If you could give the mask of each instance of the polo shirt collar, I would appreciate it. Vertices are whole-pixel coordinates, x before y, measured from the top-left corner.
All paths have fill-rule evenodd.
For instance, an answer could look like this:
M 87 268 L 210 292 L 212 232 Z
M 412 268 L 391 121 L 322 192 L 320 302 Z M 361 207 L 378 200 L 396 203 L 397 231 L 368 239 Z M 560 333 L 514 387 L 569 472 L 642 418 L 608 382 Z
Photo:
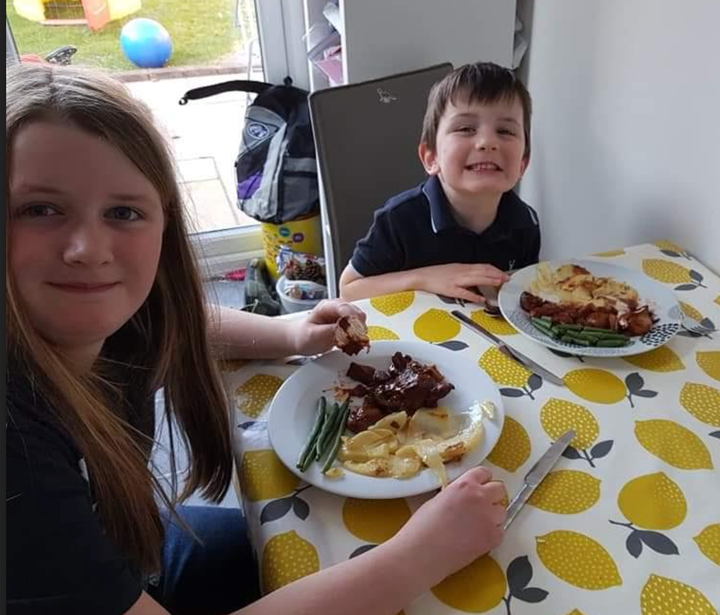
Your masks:
M 482 234 L 492 234 L 499 233 L 503 234 L 509 231 L 527 228 L 535 224 L 527 208 L 518 196 L 512 190 L 503 194 L 498 209 L 497 216 L 491 225 Z M 435 234 L 450 229 L 473 232 L 459 225 L 452 212 L 451 208 L 438 177 L 434 175 L 428 178 L 424 184 L 422 190 L 429 202 L 432 228 Z

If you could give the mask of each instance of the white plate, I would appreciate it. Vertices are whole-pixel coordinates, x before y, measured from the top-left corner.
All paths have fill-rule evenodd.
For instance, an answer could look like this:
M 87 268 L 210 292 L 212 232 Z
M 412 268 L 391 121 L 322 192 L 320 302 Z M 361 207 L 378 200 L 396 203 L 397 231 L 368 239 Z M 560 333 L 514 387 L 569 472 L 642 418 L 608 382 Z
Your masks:
M 531 283 L 535 280 L 537 265 L 527 267 L 513 274 L 509 282 L 502 287 L 498 298 L 500 310 L 507 321 L 522 334 L 552 349 L 571 354 L 596 357 L 610 357 L 629 356 L 649 351 L 665 344 L 680 330 L 683 317 L 681 308 L 672 291 L 638 271 L 627 268 L 595 261 L 575 260 L 549 262 L 552 271 L 565 264 L 576 264 L 587 269 L 595 276 L 608 277 L 627 283 L 636 289 L 642 301 L 649 304 L 657 321 L 649 332 L 642 336 L 631 338 L 631 342 L 628 346 L 612 348 L 585 347 L 554 340 L 536 329 L 532 324 L 528 315 L 520 306 L 520 297 L 523 291 L 529 291 Z
M 465 412 L 476 401 L 491 400 L 496 406 L 494 419 L 484 418 L 485 433 L 479 446 L 470 452 L 459 462 L 445 465 L 448 477 L 452 481 L 469 469 L 480 464 L 488 455 L 500 437 L 504 419 L 504 409 L 498 389 L 472 358 L 438 346 L 422 342 L 380 341 L 372 342 L 370 352 L 350 357 L 337 350 L 303 366 L 290 376 L 279 389 L 270 406 L 268 424 L 269 437 L 273 448 L 285 465 L 294 473 L 318 488 L 344 496 L 360 498 L 392 498 L 407 497 L 432 491 L 439 487 L 437 476 L 427 468 L 410 479 L 377 478 L 360 475 L 346 470 L 341 478 L 330 479 L 323 476 L 319 463 L 313 463 L 304 474 L 296 468 L 296 463 L 312 428 L 320 395 L 332 402 L 332 388 L 340 382 L 353 382 L 343 378 L 351 361 L 386 370 L 394 353 L 399 351 L 424 363 L 435 364 L 455 389 L 440 401 L 441 405 L 457 412 Z M 354 398 L 353 403 L 360 403 L 360 398 Z

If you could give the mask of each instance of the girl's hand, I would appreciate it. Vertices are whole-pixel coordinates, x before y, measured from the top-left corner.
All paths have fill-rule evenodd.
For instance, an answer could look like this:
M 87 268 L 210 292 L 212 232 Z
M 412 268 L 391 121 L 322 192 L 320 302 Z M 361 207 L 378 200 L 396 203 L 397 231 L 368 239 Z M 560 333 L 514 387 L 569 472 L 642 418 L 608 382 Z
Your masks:
M 452 483 L 443 491 L 421 506 L 395 537 L 390 540 L 415 560 L 419 569 L 424 568 L 429 572 L 428 582 L 435 584 L 499 545 L 504 535 L 502 527 L 506 517 L 505 507 L 500 503 L 506 496 L 506 491 L 502 482 L 492 481 L 491 471 L 483 466 L 468 471 Z
M 365 322 L 367 317 L 364 312 L 354 305 L 338 299 L 321 301 L 317 306 L 300 320 L 293 322 L 292 337 L 295 354 L 310 355 L 322 353 L 331 349 L 334 344 L 336 323 L 341 317 L 354 315 Z

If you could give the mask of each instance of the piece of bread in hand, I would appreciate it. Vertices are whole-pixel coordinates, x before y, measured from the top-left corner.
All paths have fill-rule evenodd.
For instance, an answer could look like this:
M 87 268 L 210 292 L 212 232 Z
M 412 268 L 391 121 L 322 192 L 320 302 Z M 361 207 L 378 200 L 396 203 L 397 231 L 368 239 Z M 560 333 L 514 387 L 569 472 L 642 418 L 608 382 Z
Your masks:
M 335 333 L 335 345 L 346 354 L 351 355 L 357 355 L 364 347 L 369 350 L 370 344 L 366 325 L 361 319 L 355 316 L 343 316 L 337 321 Z

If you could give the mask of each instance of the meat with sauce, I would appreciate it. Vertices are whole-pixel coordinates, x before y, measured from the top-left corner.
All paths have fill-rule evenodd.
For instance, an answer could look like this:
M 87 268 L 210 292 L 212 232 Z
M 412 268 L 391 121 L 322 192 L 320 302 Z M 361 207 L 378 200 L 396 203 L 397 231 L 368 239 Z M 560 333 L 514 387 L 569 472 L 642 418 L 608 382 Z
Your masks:
M 629 300 L 624 302 L 625 312 L 621 315 L 614 306 L 601 306 L 590 304 L 580 307 L 576 305 L 550 302 L 528 292 L 522 292 L 520 299 L 520 306 L 532 317 L 549 317 L 554 324 L 573 324 L 621 332 L 633 336 L 643 335 L 651 329 L 654 323 L 650 310 L 646 307 L 638 309 L 637 301 Z
M 390 365 L 387 371 L 377 370 L 372 367 L 355 363 L 351 363 L 347 372 L 347 376 L 361 383 L 365 390 L 364 401 L 361 407 L 351 409 L 347 425 L 352 432 L 362 431 L 385 415 L 393 412 L 404 411 L 411 415 L 420 408 L 428 408 L 437 407 L 439 400 L 449 394 L 454 388 L 434 365 L 427 365 L 415 360 L 411 357 L 398 352 L 392 356 Z M 350 394 L 361 391 L 356 387 L 349 390 Z M 365 425 L 362 430 L 358 428 Z

